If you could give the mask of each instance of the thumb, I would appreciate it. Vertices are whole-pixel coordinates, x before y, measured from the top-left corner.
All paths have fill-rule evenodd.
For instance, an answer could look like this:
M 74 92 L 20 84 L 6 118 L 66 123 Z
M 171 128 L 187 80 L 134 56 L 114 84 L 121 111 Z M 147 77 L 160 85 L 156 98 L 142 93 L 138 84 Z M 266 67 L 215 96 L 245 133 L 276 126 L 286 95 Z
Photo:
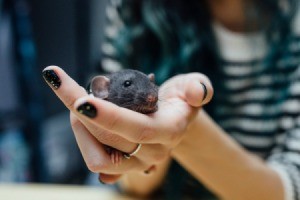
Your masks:
M 202 74 L 196 73 L 187 75 L 187 80 L 185 84 L 184 91 L 185 89 L 185 99 L 188 104 L 194 107 L 199 107 L 204 105 L 211 101 L 211 100 L 213 96 L 213 88 L 211 83 L 207 77 Z

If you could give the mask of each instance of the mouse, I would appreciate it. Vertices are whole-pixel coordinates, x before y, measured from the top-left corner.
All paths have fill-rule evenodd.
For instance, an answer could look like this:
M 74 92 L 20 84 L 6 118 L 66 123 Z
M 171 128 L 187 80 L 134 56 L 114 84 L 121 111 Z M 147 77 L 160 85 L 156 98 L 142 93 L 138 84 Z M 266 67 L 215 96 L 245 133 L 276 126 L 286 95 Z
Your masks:
M 123 69 L 123 70 L 104 75 L 100 75 L 93 77 L 89 84 L 88 89 L 88 93 L 93 96 L 101 99 L 106 100 L 119 106 L 125 108 L 144 114 L 150 114 L 156 112 L 158 108 L 157 104 L 158 100 L 158 87 L 155 83 L 155 75 L 152 73 L 147 75 L 137 70 L 129 69 Z M 113 164 L 117 164 L 121 162 L 122 158 L 126 153 L 120 151 L 111 147 L 106 146 L 106 151 L 110 156 Z

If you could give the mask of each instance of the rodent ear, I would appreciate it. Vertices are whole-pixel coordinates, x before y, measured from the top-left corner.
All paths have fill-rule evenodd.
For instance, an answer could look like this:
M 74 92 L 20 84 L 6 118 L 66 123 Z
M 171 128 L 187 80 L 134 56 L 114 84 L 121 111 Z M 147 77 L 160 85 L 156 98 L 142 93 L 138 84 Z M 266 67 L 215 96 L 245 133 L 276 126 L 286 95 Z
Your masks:
M 102 99 L 106 99 L 108 97 L 109 91 L 110 79 L 105 76 L 97 76 L 92 79 L 90 87 L 91 91 L 94 96 Z
M 155 77 L 154 73 L 150 73 L 149 75 L 148 73 L 148 77 L 150 81 L 154 83 L 155 81 Z

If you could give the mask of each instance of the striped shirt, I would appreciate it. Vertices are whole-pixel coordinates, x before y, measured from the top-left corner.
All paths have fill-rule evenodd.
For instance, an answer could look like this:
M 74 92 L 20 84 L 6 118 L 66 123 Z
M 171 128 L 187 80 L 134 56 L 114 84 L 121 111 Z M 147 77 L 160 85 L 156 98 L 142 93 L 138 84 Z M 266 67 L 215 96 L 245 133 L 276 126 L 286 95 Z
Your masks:
M 285 190 L 285 200 L 291 200 L 300 199 L 300 87 L 300 14 L 299 11 L 293 22 L 292 37 L 289 41 L 288 47 L 289 57 L 280 59 L 270 68 L 265 67 L 263 62 L 268 49 L 263 33 L 241 34 L 237 34 L 230 31 L 218 24 L 214 24 L 214 30 L 216 34 L 224 64 L 221 71 L 223 84 L 222 92 L 215 95 L 216 105 L 216 117 L 220 126 L 240 144 L 248 150 L 265 159 L 268 165 L 278 172 L 284 184 Z
M 216 108 L 215 119 L 220 126 L 242 146 L 249 151 L 266 160 L 266 163 L 280 175 L 285 189 L 285 200 L 300 200 L 300 12 L 298 12 L 294 19 L 292 26 L 292 37 L 290 38 L 288 46 L 289 56 L 278 60 L 271 68 L 264 66 L 264 61 L 268 51 L 268 47 L 265 36 L 262 32 L 243 34 L 231 32 L 217 23 L 212 26 L 219 46 L 223 64 L 221 71 L 221 76 L 219 80 L 222 84 L 222 90 L 214 95 L 214 99 Z M 107 15 L 108 21 L 112 24 L 105 27 L 105 32 L 107 40 L 102 44 L 102 52 L 106 56 L 102 61 L 102 66 L 105 71 L 117 71 L 123 68 L 122 63 L 118 62 L 114 57 L 116 50 L 108 41 L 117 36 L 117 32 L 124 25 L 117 11 L 116 7 L 122 0 L 112 0 L 110 5 L 107 8 Z

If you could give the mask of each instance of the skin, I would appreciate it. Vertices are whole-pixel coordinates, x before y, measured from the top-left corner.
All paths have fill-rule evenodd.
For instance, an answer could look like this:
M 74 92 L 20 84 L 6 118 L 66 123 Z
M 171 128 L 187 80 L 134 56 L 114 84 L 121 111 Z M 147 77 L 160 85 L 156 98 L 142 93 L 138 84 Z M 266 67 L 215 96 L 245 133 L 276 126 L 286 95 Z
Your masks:
M 101 180 L 107 183 L 114 183 L 119 180 L 124 191 L 140 196 L 146 196 L 161 184 L 171 159 L 175 159 L 197 179 L 218 195 L 221 199 L 240 200 L 254 199 L 267 200 L 284 200 L 284 192 L 282 184 L 278 174 L 268 167 L 261 159 L 246 151 L 223 131 L 205 112 L 201 107 L 210 101 L 213 95 L 213 89 L 207 77 L 198 73 L 190 73 L 171 78 L 161 86 L 159 97 L 164 100 L 159 102 L 159 108 L 157 112 L 151 115 L 143 115 L 117 106 L 102 100 L 89 97 L 83 88 L 81 87 L 63 71 L 59 67 L 51 66 L 46 69 L 53 69 L 58 75 L 62 82 L 61 88 L 53 90 L 71 112 L 71 123 L 78 144 L 88 168 L 93 172 L 102 173 Z M 243 0 L 215 0 L 210 3 L 213 15 L 217 21 L 233 31 L 243 31 L 244 23 L 242 9 Z M 117 166 L 112 164 L 104 149 L 103 144 L 111 146 L 124 152 L 132 152 L 136 147 L 138 142 L 144 145 L 137 154 L 129 160 L 123 160 L 122 164 Z M 84 102 L 89 102 L 97 108 L 98 112 L 97 116 L 91 119 L 77 112 L 76 108 Z M 200 81 L 207 86 L 208 94 L 207 98 L 202 102 L 203 92 Z M 154 164 L 158 167 L 146 176 L 143 171 Z
M 146 196 L 159 186 L 164 177 L 169 162 L 172 156 L 178 161 L 199 180 L 223 199 L 266 199 L 279 200 L 283 199 L 283 188 L 277 174 L 266 166 L 264 162 L 255 156 L 247 152 L 226 135 L 220 127 L 212 121 L 206 113 L 200 108 L 212 98 L 213 90 L 209 80 L 202 74 L 192 73 L 174 77 L 165 83 L 160 90 L 164 100 L 160 104 L 157 112 L 149 116 L 119 107 L 109 102 L 88 96 L 83 88 L 72 79 L 61 69 L 55 66 L 51 66 L 45 69 L 53 69 L 62 81 L 60 88 L 54 91 L 71 112 L 71 122 L 78 145 L 89 170 L 96 173 L 101 173 L 101 181 L 108 183 L 114 183 L 122 177 L 121 182 L 122 188 L 126 191 L 141 197 Z M 143 147 L 135 156 L 128 160 L 124 159 L 121 165 L 115 165 L 111 162 L 110 157 L 106 152 L 103 144 L 108 145 L 125 152 L 130 152 L 135 149 L 137 143 L 142 143 Z M 77 112 L 75 108 L 86 102 L 93 104 L 99 112 L 95 118 L 91 119 Z M 203 82 L 208 87 L 208 96 L 202 103 L 203 90 L 199 82 Z M 156 170 L 152 171 L 148 176 L 142 172 L 154 164 L 156 165 Z
M 245 23 L 246 19 L 245 18 L 243 9 L 244 5 L 245 2 L 241 0 L 215 0 L 211 1 L 207 1 L 211 9 L 211 12 L 214 17 L 214 19 L 232 31 L 241 32 L 245 31 Z
M 212 97 L 213 91 L 211 84 L 207 77 L 198 73 L 191 73 L 187 75 L 182 75 L 174 77 L 164 84 L 160 90 L 160 99 L 164 100 L 159 102 L 158 111 L 150 115 L 145 115 L 117 106 L 114 104 L 98 98 L 92 98 L 86 93 L 85 89 L 80 86 L 61 69 L 55 66 L 49 66 L 45 70 L 53 69 L 60 78 L 62 83 L 59 89 L 53 90 L 71 112 L 71 124 L 78 144 L 88 168 L 93 172 L 117 175 L 132 172 L 137 172 L 142 173 L 154 164 L 166 166 L 168 164 L 161 164 L 170 159 L 171 150 L 180 142 L 187 128 L 195 117 L 200 107 L 204 104 L 208 103 Z M 135 156 L 128 160 L 124 159 L 121 165 L 115 165 L 110 161 L 110 157 L 106 152 L 103 144 L 110 146 L 124 152 L 132 152 L 136 147 L 138 142 L 143 144 L 142 149 Z M 92 119 L 85 116 L 77 112 L 77 107 L 86 102 L 88 102 L 96 107 L 98 113 L 96 117 Z M 103 176 L 101 180 L 108 183 L 114 183 L 119 176 Z M 204 93 L 203 88 L 200 82 L 204 83 L 209 91 L 205 100 L 202 101 Z M 158 167 L 157 171 L 161 170 Z

